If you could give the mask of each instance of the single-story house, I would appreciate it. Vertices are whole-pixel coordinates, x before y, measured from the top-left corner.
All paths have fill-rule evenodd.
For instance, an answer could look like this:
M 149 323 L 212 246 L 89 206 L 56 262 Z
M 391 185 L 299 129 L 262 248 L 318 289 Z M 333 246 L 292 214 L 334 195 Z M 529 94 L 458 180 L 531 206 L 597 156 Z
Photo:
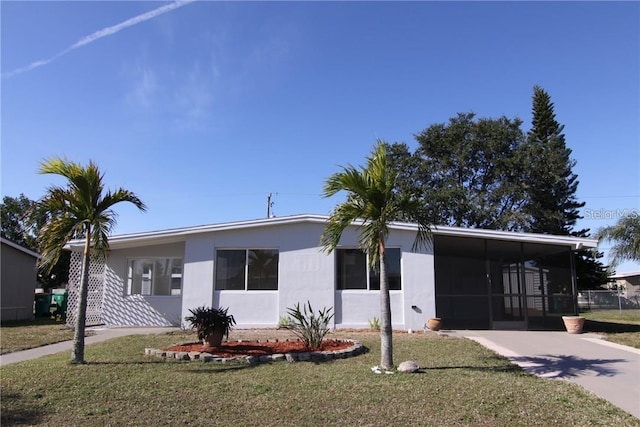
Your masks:
M 617 287 L 619 289 L 623 289 L 625 294 L 626 298 L 637 300 L 640 296 L 640 272 L 632 272 L 618 273 L 610 276 L 610 278 Z
M 0 305 L 0 316 L 2 321 L 32 319 L 34 314 L 34 299 L 37 282 L 37 263 L 39 254 L 4 238 L 0 238 L 1 244 L 0 276 L 1 280 Z
M 240 328 L 275 327 L 290 307 L 309 300 L 314 310 L 333 306 L 335 314 L 332 326 L 336 328 L 366 328 L 379 313 L 379 277 L 368 266 L 368 256 L 358 248 L 358 222 L 348 227 L 335 251 L 329 255 L 318 245 L 329 216 L 321 215 L 297 215 L 111 236 L 109 258 L 93 262 L 90 271 L 88 322 L 117 326 L 183 325 L 190 309 L 200 306 L 228 307 Z M 430 245 L 415 252 L 411 250 L 418 225 L 398 222 L 391 224 L 387 246 L 393 328 L 420 330 L 429 317 L 441 317 L 447 328 L 512 328 L 516 329 L 561 328 L 560 315 L 576 313 L 576 287 L 572 250 L 596 247 L 597 241 L 592 239 L 439 226 L 433 229 L 433 239 Z M 75 240 L 67 247 L 73 251 L 70 272 L 69 323 L 73 321 L 83 242 Z

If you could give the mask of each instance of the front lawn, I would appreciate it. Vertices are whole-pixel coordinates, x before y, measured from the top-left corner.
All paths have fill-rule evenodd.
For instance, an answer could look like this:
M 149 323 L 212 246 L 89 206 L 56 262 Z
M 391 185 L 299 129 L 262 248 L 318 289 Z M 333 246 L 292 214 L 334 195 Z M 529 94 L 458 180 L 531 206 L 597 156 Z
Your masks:
M 374 375 L 369 368 L 379 363 L 379 335 L 375 333 L 343 332 L 330 335 L 351 337 L 364 343 L 371 351 L 353 358 L 321 363 L 301 362 L 295 363 L 279 362 L 252 366 L 246 365 L 172 361 L 142 355 L 145 347 L 161 348 L 178 342 L 193 341 L 194 335 L 182 333 L 124 337 L 86 347 L 86 365 L 69 365 L 67 353 L 1 367 L 1 424 L 58 425 L 233 425 L 290 426 L 343 425 L 389 426 L 429 425 L 440 426 L 539 426 L 558 425 L 581 426 L 640 426 L 640 421 L 609 403 L 568 382 L 545 380 L 529 375 L 496 354 L 469 340 L 426 334 L 394 333 L 394 355 L 396 363 L 406 360 L 416 360 L 425 370 L 418 374 Z
M 73 339 L 73 331 L 65 326 L 64 322 L 55 320 L 52 318 L 37 318 L 29 321 L 22 321 L 2 322 L 0 329 L 0 354 L 33 348 Z
M 599 333 L 604 335 L 606 339 L 612 342 L 633 347 L 640 349 L 640 310 L 595 310 L 581 313 L 580 314 L 586 318 L 585 331 Z

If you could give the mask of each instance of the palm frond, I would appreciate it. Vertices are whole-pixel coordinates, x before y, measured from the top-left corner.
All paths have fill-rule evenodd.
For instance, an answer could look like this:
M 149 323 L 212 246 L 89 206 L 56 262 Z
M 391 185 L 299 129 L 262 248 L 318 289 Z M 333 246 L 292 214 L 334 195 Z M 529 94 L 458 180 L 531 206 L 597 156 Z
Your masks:
M 39 233 L 37 242 L 41 257 L 39 260 L 39 267 L 48 274 L 58 261 L 62 253 L 64 245 L 79 234 L 82 224 L 78 224 L 74 217 L 66 215 L 59 215 L 51 218 L 43 227 Z
M 423 209 L 418 201 L 407 197 L 401 198 L 397 189 L 398 173 L 389 165 L 386 148 L 383 141 L 378 141 L 372 153 L 367 159 L 367 164 L 358 170 L 352 166 L 343 167 L 341 171 L 330 176 L 325 183 L 324 196 L 330 197 L 342 191 L 347 192 L 347 200 L 336 206 L 321 237 L 321 244 L 327 252 L 331 252 L 339 243 L 342 233 L 346 227 L 357 220 L 361 220 L 359 244 L 362 249 L 370 253 L 371 259 L 374 263 L 379 261 L 378 249 L 381 242 L 386 240 L 389 233 L 388 224 L 393 221 L 407 219 L 417 223 L 419 228 L 413 250 L 426 245 L 431 241 L 430 223 L 427 219 L 427 210 Z
M 38 203 L 38 207 L 49 214 L 50 220 L 40 232 L 38 240 L 42 258 L 41 263 L 44 269 L 57 261 L 65 244 L 71 239 L 84 237 L 84 231 L 90 230 L 92 247 L 99 252 L 108 251 L 108 237 L 116 224 L 117 215 L 111 208 L 116 204 L 122 202 L 130 202 L 143 212 L 147 206 L 131 191 L 121 188 L 113 192 L 104 190 L 103 176 L 95 162 L 91 161 L 85 166 L 55 156 L 42 162 L 38 171 L 42 174 L 55 174 L 67 178 L 67 187 L 53 186 L 49 187 L 45 195 Z
M 640 261 L 640 215 L 636 214 L 626 216 L 622 218 L 614 225 L 602 228 L 597 231 L 595 237 L 601 241 L 611 241 L 613 245 L 610 251 L 611 265 L 619 265 L 623 260 Z

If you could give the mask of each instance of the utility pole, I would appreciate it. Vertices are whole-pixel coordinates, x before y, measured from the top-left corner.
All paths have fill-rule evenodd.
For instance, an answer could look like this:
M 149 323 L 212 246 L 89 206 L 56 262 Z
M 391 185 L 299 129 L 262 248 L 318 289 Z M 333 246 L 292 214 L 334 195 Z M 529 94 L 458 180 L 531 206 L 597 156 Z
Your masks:
M 267 197 L 267 218 L 270 218 L 271 216 L 271 207 L 273 206 L 273 202 L 271 201 L 272 195 L 272 193 L 269 193 Z

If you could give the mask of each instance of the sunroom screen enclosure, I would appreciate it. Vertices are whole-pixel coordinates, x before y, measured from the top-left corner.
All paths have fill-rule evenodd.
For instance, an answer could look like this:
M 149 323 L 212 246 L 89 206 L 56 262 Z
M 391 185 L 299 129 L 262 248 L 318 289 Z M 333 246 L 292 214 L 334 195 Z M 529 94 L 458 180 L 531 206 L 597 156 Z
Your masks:
M 572 253 L 567 247 L 532 243 L 435 235 L 434 239 L 435 265 L 436 315 L 446 320 L 447 327 L 470 329 L 554 329 L 562 327 L 561 316 L 575 313 L 575 282 L 572 271 Z

